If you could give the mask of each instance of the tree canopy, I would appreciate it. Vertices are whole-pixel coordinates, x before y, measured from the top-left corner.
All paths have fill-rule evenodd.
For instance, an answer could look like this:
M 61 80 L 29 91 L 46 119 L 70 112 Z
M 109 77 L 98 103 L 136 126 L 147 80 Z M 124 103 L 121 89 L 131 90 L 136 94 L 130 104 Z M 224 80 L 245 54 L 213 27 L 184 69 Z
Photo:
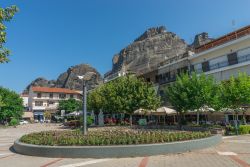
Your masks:
M 166 94 L 167 98 L 169 101 L 180 114 L 189 110 L 192 111 L 197 110 L 197 123 L 199 122 L 198 117 L 199 109 L 203 107 L 205 105 L 212 107 L 216 106 L 218 104 L 217 87 L 215 83 L 213 78 L 209 76 L 205 76 L 205 74 L 202 74 L 198 76 L 196 73 L 192 73 L 191 76 L 187 73 L 184 73 L 179 76 L 178 76 L 176 81 L 173 85 L 169 86 L 166 90 Z
M 71 98 L 67 100 L 63 100 L 59 101 L 59 110 L 65 110 L 66 113 L 70 113 L 72 112 L 81 110 L 82 106 L 82 102 L 72 98 Z
M 4 22 L 8 22 L 12 19 L 16 12 L 18 12 L 18 8 L 15 6 L 10 6 L 12 7 L 2 8 L 0 6 L 0 63 L 4 63 L 9 61 L 10 50 L 7 49 L 4 45 L 6 42 L 6 25 L 5 27 Z
M 245 105 L 249 105 L 250 103 L 250 77 L 245 73 L 239 73 L 239 76 L 236 78 L 232 76 L 229 81 L 222 82 L 220 86 L 220 93 L 221 97 L 220 98 L 221 101 L 221 105 L 226 108 L 237 109 Z
M 161 101 L 155 90 L 152 85 L 152 84 L 144 82 L 143 80 L 130 75 L 131 76 L 126 76 L 117 78 L 117 79 L 107 83 L 101 86 L 88 94 L 88 104 L 90 109 L 97 110 L 103 109 L 105 112 L 114 113 L 124 113 L 132 115 L 134 111 L 141 108 L 146 109 L 155 109 L 159 107 Z
M 17 118 L 17 119 L 21 118 L 21 117 L 23 113 L 23 101 L 21 97 L 16 93 L 15 92 L 5 88 L 1 87 L 0 88 L 0 120 L 5 120 L 9 121 L 12 118 Z

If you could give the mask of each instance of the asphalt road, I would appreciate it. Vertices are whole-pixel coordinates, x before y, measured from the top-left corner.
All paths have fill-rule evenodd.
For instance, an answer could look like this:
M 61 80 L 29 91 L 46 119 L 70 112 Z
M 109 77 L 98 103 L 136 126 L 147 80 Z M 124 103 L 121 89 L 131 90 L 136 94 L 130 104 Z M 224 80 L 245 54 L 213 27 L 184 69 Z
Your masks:
M 220 145 L 210 148 L 186 153 L 176 154 L 169 154 L 156 156 L 144 157 L 118 158 L 106 159 L 93 159 L 79 158 L 75 159 L 69 158 L 49 158 L 29 156 L 22 155 L 14 153 L 11 149 L 13 142 L 24 134 L 37 131 L 48 130 L 60 129 L 60 125 L 50 124 L 41 124 L 32 124 L 19 126 L 16 128 L 0 128 L 0 167 L 83 167 L 87 166 L 90 167 L 250 167 L 250 135 L 229 137 L 225 137 Z

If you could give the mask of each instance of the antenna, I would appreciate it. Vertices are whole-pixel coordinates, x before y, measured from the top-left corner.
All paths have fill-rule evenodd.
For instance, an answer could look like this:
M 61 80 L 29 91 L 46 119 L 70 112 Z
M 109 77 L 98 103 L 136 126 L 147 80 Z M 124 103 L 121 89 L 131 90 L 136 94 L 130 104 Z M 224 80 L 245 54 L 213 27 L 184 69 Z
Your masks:
M 236 30 L 236 25 L 235 27 L 236 23 L 236 22 L 233 18 L 232 23 L 232 28 L 235 33 L 236 39 L 238 38 L 237 35 Z
M 236 22 L 233 18 L 232 23 L 231 21 L 233 31 L 235 31 L 235 30 L 236 26 L 235 28 L 236 24 Z

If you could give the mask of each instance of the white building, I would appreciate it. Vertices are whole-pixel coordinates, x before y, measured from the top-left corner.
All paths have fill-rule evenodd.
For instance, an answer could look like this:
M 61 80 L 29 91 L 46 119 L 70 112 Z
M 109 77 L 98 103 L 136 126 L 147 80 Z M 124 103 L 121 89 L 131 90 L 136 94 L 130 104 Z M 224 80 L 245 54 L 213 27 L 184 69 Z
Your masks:
M 23 105 L 26 109 L 28 107 L 28 103 L 29 95 L 27 94 L 21 94 L 20 96 L 23 100 Z
M 77 91 L 68 89 L 60 88 L 39 87 L 31 87 L 29 91 L 28 105 L 33 112 L 34 114 L 34 119 L 37 120 L 42 120 L 44 119 L 44 115 L 43 117 L 45 111 L 56 112 L 58 108 L 59 102 L 61 100 L 66 100 L 72 98 L 78 100 L 82 99 L 81 98 L 81 94 Z
M 198 73 L 203 72 L 207 75 L 211 75 L 218 81 L 224 80 L 228 80 L 232 76 L 237 76 L 239 72 L 244 72 L 250 75 L 250 26 L 247 26 L 230 33 L 218 38 L 195 49 L 195 54 L 189 57 L 190 62 L 191 66 L 191 70 L 197 71 Z

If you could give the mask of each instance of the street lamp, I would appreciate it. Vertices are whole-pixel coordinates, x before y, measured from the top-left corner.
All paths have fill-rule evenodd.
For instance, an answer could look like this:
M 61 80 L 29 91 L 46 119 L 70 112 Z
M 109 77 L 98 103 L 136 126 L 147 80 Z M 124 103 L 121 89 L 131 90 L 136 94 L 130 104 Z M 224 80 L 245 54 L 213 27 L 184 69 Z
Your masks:
M 87 135 L 87 84 L 86 86 L 87 81 L 91 80 L 91 78 L 95 75 L 97 74 L 94 72 L 87 72 L 86 74 L 82 76 L 79 76 L 77 77 L 83 81 L 83 99 L 82 97 L 83 105 L 83 109 L 82 107 L 83 113 L 83 134 L 86 135 Z

